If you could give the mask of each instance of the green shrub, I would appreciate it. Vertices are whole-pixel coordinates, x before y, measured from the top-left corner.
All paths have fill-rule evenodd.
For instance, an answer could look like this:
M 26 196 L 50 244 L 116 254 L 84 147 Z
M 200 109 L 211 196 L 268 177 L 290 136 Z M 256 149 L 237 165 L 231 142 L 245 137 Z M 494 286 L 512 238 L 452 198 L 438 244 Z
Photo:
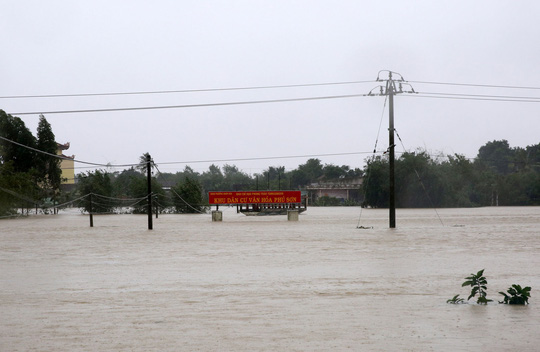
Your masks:
M 480 304 L 486 304 L 492 300 L 486 298 L 487 292 L 486 294 L 487 288 L 487 279 L 483 276 L 484 268 L 476 274 L 471 274 L 471 276 L 465 278 L 466 281 L 462 284 L 462 287 L 467 286 L 472 286 L 471 293 L 467 300 L 469 300 L 474 297 L 478 294 L 477 303 Z
M 522 288 L 520 285 L 514 284 L 507 290 L 508 295 L 503 292 L 498 292 L 505 297 L 504 298 L 503 301 L 499 301 L 499 303 L 504 304 L 508 304 L 523 305 L 528 304 L 528 299 L 530 296 L 531 287 L 526 287 Z

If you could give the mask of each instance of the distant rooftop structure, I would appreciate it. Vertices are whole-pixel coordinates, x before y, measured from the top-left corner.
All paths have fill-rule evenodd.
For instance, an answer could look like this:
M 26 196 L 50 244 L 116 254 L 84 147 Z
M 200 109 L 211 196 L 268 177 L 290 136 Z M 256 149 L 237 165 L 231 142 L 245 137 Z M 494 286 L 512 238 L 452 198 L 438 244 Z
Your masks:
M 66 144 L 61 144 L 57 142 L 57 150 L 65 150 L 69 149 L 70 145 L 70 142 L 64 143 Z
M 67 156 L 62 153 L 70 147 L 70 142 L 63 144 L 57 143 L 57 154 L 65 158 L 62 159 L 60 167 L 62 171 L 61 178 L 62 176 L 62 180 L 61 184 L 62 188 L 67 189 L 73 188 L 75 184 L 74 161 L 75 155 Z
M 321 181 L 313 183 L 306 187 L 307 190 L 312 202 L 316 200 L 317 198 L 325 196 L 337 198 L 346 201 L 350 200 L 355 201 L 361 201 L 361 194 L 360 190 L 363 183 L 363 178 L 357 178 L 351 179 L 343 178 L 341 179 L 326 181 Z

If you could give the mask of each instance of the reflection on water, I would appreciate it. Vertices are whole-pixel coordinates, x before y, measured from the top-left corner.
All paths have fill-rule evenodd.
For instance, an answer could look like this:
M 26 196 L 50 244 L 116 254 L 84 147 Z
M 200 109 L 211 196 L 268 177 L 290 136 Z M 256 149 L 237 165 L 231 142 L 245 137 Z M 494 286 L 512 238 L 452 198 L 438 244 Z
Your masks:
M 534 351 L 540 341 L 537 332 L 540 319 L 536 290 L 540 285 L 539 233 L 540 207 L 455 209 L 437 210 L 442 223 L 432 209 L 397 210 L 397 229 L 388 229 L 387 209 L 333 208 L 311 208 L 296 222 L 288 222 L 286 217 L 247 217 L 225 208 L 223 222 L 211 222 L 211 215 L 163 215 L 154 220 L 154 230 L 147 231 L 145 215 L 95 216 L 92 229 L 86 216 L 69 214 L 0 221 L 0 350 L 17 351 L 171 350 L 392 350 L 439 351 L 506 350 L 519 347 Z M 499 300 L 497 291 L 505 291 L 513 283 L 532 286 L 530 305 L 525 307 L 504 306 L 493 303 L 487 306 L 445 304 L 456 293 L 466 298 L 469 292 L 460 286 L 465 276 L 484 268 L 488 283 L 488 299 Z M 358 224 L 371 229 L 358 229 Z

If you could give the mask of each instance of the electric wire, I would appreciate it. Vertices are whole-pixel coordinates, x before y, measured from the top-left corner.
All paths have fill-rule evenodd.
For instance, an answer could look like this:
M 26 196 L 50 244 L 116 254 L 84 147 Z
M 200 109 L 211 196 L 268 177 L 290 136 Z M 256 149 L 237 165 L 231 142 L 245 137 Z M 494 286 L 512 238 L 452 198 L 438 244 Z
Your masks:
M 416 168 L 415 166 L 414 168 L 413 168 L 418 179 L 422 187 L 427 198 L 435 212 L 442 226 L 444 227 L 444 224 L 431 198 L 419 173 Z M 395 128 L 394 131 L 400 142 L 405 152 L 409 153 L 405 147 L 403 142 L 399 134 Z
M 167 94 L 174 93 L 185 93 L 204 92 L 227 91 L 256 90 L 269 89 L 286 88 L 309 87 L 320 86 L 343 85 L 353 84 L 370 83 L 375 82 L 372 80 L 368 80 L 366 81 L 352 81 L 338 82 L 316 83 L 282 85 L 259 86 L 243 87 L 210 88 L 202 89 L 167 90 L 149 91 L 119 92 L 97 93 L 60 94 L 28 95 L 20 95 L 0 96 L 1 99 L 39 98 L 77 97 L 104 96 L 135 95 Z
M 47 155 L 56 158 L 63 160 L 72 160 L 79 163 L 96 166 L 109 167 L 123 167 L 136 166 L 140 164 L 124 164 L 120 165 L 104 164 L 88 162 L 75 159 L 67 157 L 46 152 L 17 142 L 4 137 L 0 136 L 0 139 L 4 140 L 10 143 L 23 147 L 27 149 Z
M 260 157 L 242 158 L 220 159 L 199 160 L 181 161 L 161 162 L 162 165 L 185 164 L 225 162 L 246 161 L 263 160 L 280 159 L 303 158 L 315 157 L 336 156 L 367 154 L 372 153 L 365 151 L 359 151 L 357 152 L 329 153 L 281 156 Z M 131 167 L 138 166 L 140 163 L 124 164 L 104 164 L 88 162 L 61 156 L 46 152 L 14 141 L 1 136 L 0 139 L 1 139 L 14 144 L 46 155 L 64 160 L 72 160 L 79 163 L 95 166 L 108 167 Z
M 201 214 L 205 214 L 205 212 L 199 211 L 201 210 L 195 208 L 181 197 L 174 189 L 175 188 L 171 188 L 171 191 L 181 200 L 189 207 L 195 211 Z
M 496 98 L 484 97 L 486 98 L 479 97 L 475 97 L 471 95 L 452 96 L 448 94 L 437 96 L 424 94 L 419 92 L 418 94 L 414 94 L 400 95 L 398 96 L 421 98 L 443 99 L 458 100 L 486 101 L 505 102 L 532 103 L 540 103 L 540 98 L 532 98 L 528 99 L 516 98 L 518 99 L 510 98 Z
M 111 197 L 94 193 L 89 193 L 91 194 L 101 198 L 112 200 L 121 201 L 140 201 L 141 199 L 143 200 L 147 198 L 147 196 L 142 197 L 138 198 L 123 198 Z
M 386 106 L 388 100 L 388 96 L 386 96 L 384 102 L 380 120 L 378 130 L 371 160 L 373 161 L 375 157 L 381 129 Z M 366 198 L 367 193 L 367 189 L 369 185 L 369 181 L 371 173 L 369 171 L 369 166 L 367 169 L 366 182 L 364 186 L 363 184 L 364 194 L 364 203 Z M 365 229 L 370 228 L 372 227 L 368 227 L 360 226 L 363 210 L 363 206 L 360 207 L 360 212 L 359 217 L 356 228 L 361 229 Z
M 357 155 L 360 154 L 369 154 L 372 152 L 366 151 L 359 151 L 357 152 L 330 153 L 316 154 L 295 155 L 283 156 L 257 157 L 244 158 L 222 159 L 195 160 L 185 161 L 180 161 L 160 162 L 159 165 L 187 164 L 206 163 L 229 162 L 262 160 L 281 159 L 304 158 L 334 156 Z
M 0 190 L 9 194 L 21 200 L 37 205 L 40 203 L 35 200 L 30 198 L 29 198 L 26 196 L 18 194 L 18 193 L 0 186 Z
M 540 90 L 540 87 L 524 86 L 499 85 L 480 84 L 462 83 L 439 82 L 429 81 L 420 81 L 410 80 L 412 81 L 407 81 L 413 83 L 427 84 L 440 85 L 461 86 L 476 87 L 493 88 L 516 89 L 539 90 Z
M 488 98 L 497 99 L 515 99 L 520 101 L 523 100 L 534 100 L 532 101 L 539 100 L 540 102 L 540 97 L 529 97 L 531 96 L 523 97 L 519 96 L 499 95 L 495 95 L 473 94 L 450 93 L 440 92 L 421 92 L 418 94 L 427 95 L 445 96 L 468 97 Z
M 205 214 L 205 212 L 203 212 L 198 209 L 197 209 L 190 204 L 186 201 L 175 191 L 173 187 L 171 187 L 170 190 L 181 200 L 189 207 L 195 211 L 201 214 Z M 156 164 L 155 163 L 153 164 L 159 174 L 161 174 L 161 172 Z
M 354 98 L 368 96 L 367 94 L 351 94 L 347 95 L 324 96 L 310 97 L 295 98 L 281 99 L 261 100 L 225 102 L 194 104 L 174 105 L 149 106 L 139 107 L 108 108 L 96 109 L 66 110 L 27 112 L 14 112 L 9 114 L 16 116 L 45 114 L 43 115 L 60 114 L 92 113 L 108 112 L 131 111 L 151 110 L 170 109 L 198 108 L 203 107 L 231 106 L 238 105 L 263 104 L 272 103 L 279 103 L 290 102 L 322 100 L 339 99 Z

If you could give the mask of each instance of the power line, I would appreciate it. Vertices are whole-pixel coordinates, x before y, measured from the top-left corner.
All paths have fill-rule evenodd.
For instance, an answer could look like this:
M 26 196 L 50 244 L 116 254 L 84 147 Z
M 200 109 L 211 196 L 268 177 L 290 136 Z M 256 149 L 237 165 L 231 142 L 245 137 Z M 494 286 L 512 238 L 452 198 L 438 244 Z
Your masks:
M 338 82 L 318 83 L 302 84 L 282 85 L 262 86 L 240 87 L 217 88 L 199 89 L 171 90 L 147 91 L 123 92 L 95 93 L 64 94 L 27 95 L 22 95 L 0 96 L 0 99 L 38 98 L 76 97 L 101 96 L 135 95 L 163 94 L 178 93 L 208 92 L 221 91 L 249 90 L 266 89 L 286 88 L 303 87 L 338 85 L 369 83 L 375 82 L 372 80 L 367 81 L 354 81 Z
M 224 159 L 204 160 L 179 161 L 167 162 L 160 162 L 159 165 L 185 164 L 206 163 L 223 162 L 246 161 L 264 160 L 279 159 L 305 158 L 310 157 L 338 156 L 349 155 L 369 154 L 373 152 L 365 151 L 367 152 L 353 152 L 337 153 L 315 154 L 300 155 L 282 156 L 259 157 L 247 158 Z
M 78 113 L 112 112 L 123 111 L 149 110 L 164 109 L 196 108 L 201 107 L 229 106 L 236 105 L 261 104 L 266 103 L 276 103 L 287 102 L 302 101 L 323 100 L 336 99 L 351 98 L 367 96 L 366 94 L 353 94 L 349 95 L 324 96 L 314 97 L 295 98 L 287 99 L 263 100 L 248 101 L 228 102 L 215 103 L 199 104 L 174 105 L 164 106 L 131 107 L 117 108 L 94 109 L 74 110 L 43 111 L 33 112 L 23 112 L 9 113 L 12 115 L 20 115 L 55 114 Z
M 451 93 L 431 92 L 419 92 L 419 94 L 430 95 L 450 96 L 473 97 L 483 98 L 504 99 L 517 99 L 521 101 L 522 100 L 540 100 L 540 97 L 522 97 L 518 96 L 500 95 L 493 95 L 471 94 Z
M 444 99 L 463 100 L 486 101 L 511 102 L 536 103 L 540 103 L 540 98 L 498 98 L 495 96 L 488 96 L 484 97 L 471 95 L 464 95 L 458 94 L 456 95 L 440 93 L 441 95 L 438 96 L 430 95 L 435 93 L 419 93 L 414 95 L 403 95 L 409 97 Z
M 219 159 L 207 160 L 176 161 L 168 162 L 160 162 L 159 165 L 187 164 L 223 162 L 244 161 L 264 160 L 279 159 L 287 159 L 298 158 L 315 157 L 336 156 L 368 154 L 372 152 L 362 151 L 359 152 L 330 153 L 320 154 L 310 154 L 300 155 L 278 156 L 260 157 L 244 158 Z M 0 136 L 1 139 L 14 144 L 46 155 L 64 160 L 72 160 L 76 162 L 94 166 L 113 167 L 127 167 L 138 166 L 138 163 L 117 165 L 109 164 L 103 164 L 87 162 L 58 155 L 53 154 L 31 147 L 22 144 L 8 139 L 4 137 Z
M 8 142 L 22 147 L 33 151 L 47 155 L 53 157 L 63 160 L 72 160 L 79 163 L 96 166 L 111 167 L 122 167 L 135 166 L 139 164 L 128 164 L 120 165 L 102 164 L 83 161 L 66 157 L 63 156 L 50 153 L 34 148 L 0 136 L 0 139 L 4 140 Z
M 522 86 L 499 85 L 478 84 L 460 83 L 437 82 L 429 81 L 408 81 L 414 83 L 429 84 L 440 85 L 463 86 L 475 87 L 494 88 L 517 89 L 521 89 L 540 90 L 540 87 Z

